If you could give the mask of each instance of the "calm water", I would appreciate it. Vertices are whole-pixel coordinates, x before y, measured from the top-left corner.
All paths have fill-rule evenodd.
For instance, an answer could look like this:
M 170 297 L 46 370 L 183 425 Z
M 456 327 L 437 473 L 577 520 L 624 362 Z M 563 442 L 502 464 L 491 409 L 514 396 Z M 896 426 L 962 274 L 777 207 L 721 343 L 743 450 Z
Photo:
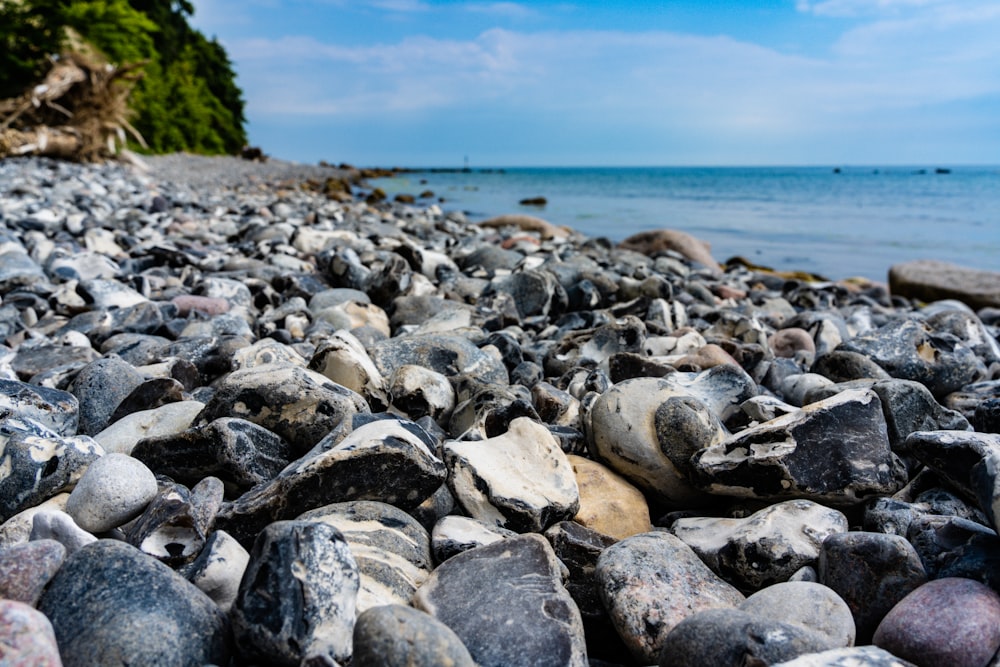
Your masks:
M 427 188 L 446 200 L 442 205 L 446 210 L 463 210 L 473 222 L 504 213 L 527 213 L 598 236 L 618 241 L 635 232 L 666 227 L 684 230 L 711 243 L 714 257 L 722 261 L 739 254 L 756 263 L 785 270 L 804 269 L 832 278 L 862 276 L 884 281 L 890 264 L 921 258 L 939 259 L 977 268 L 1000 270 L 1000 167 L 953 167 L 948 174 L 937 173 L 935 167 L 845 168 L 816 168 L 523 168 L 465 173 L 413 173 L 375 182 L 391 195 L 400 192 L 417 194 Z M 539 196 L 548 199 L 545 207 L 519 206 L 520 199 Z

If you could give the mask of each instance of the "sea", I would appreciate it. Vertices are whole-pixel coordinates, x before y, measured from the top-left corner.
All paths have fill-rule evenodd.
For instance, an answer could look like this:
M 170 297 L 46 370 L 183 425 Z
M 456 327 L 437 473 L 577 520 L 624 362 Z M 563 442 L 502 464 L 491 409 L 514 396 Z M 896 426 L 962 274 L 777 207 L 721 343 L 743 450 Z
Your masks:
M 507 212 L 527 214 L 616 242 L 640 231 L 668 228 L 679 229 L 710 243 L 713 256 L 721 263 L 737 255 L 754 264 L 780 270 L 811 272 L 835 280 L 857 276 L 885 282 L 890 265 L 917 259 L 934 259 L 978 269 L 1000 270 L 1000 165 L 996 166 L 933 166 L 851 167 L 476 168 L 416 170 L 371 182 L 389 194 L 434 192 L 418 202 L 464 212 L 472 223 Z M 521 204 L 521 200 L 544 198 L 544 205 Z

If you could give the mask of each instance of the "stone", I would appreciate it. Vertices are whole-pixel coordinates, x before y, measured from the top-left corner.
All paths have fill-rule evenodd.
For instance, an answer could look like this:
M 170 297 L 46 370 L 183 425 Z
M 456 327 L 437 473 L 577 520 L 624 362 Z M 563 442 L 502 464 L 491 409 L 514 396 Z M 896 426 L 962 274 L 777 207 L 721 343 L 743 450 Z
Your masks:
M 50 512 L 54 511 L 63 512 L 69 493 L 63 492 L 40 504 L 22 511 L 7 519 L 0 527 L 0 549 L 8 548 L 12 546 L 30 541 L 33 528 L 34 516 L 42 512 Z
M 49 509 L 33 513 L 30 535 L 30 540 L 53 540 L 59 542 L 68 553 L 73 553 L 84 546 L 97 541 L 97 537 L 77 525 L 66 512 L 54 509 Z
M 427 579 L 432 568 L 430 538 L 425 529 L 410 515 L 388 504 L 370 501 L 354 501 L 328 505 L 302 514 L 296 519 L 300 521 L 317 521 L 333 526 L 341 532 L 357 564 L 360 580 L 356 606 L 358 614 L 378 606 L 408 604 L 417 588 Z
M 456 403 L 455 391 L 445 375 L 420 366 L 407 364 L 396 368 L 389 380 L 388 395 L 392 408 L 403 413 L 411 420 L 418 420 L 422 417 L 428 416 L 439 424 L 447 424 Z
M 724 665 L 771 664 L 830 648 L 825 637 L 802 626 L 759 617 L 738 609 L 711 609 L 701 611 L 685 618 L 674 627 L 664 640 L 657 667 L 716 667 Z
M 37 423 L 12 417 L 0 418 L 0 468 L 6 472 L 0 480 L 0 520 L 5 521 L 20 512 L 43 502 L 64 491 L 70 490 L 78 481 L 89 464 L 101 457 L 104 453 L 101 447 L 89 436 L 77 436 L 63 437 Z
M 792 500 L 773 504 L 745 518 L 692 517 L 676 519 L 668 529 L 687 544 L 719 576 L 743 591 L 753 591 L 788 580 L 801 567 L 815 564 L 824 540 L 830 535 L 848 532 L 848 520 L 841 512 L 807 500 Z
M 568 455 L 567 459 L 573 469 L 580 497 L 580 508 L 572 520 L 590 529 L 617 539 L 621 539 L 636 534 L 652 531 L 647 501 L 641 492 L 623 478 L 601 464 L 581 456 Z
M 475 663 L 459 637 L 446 625 L 425 612 L 403 605 L 386 605 L 369 609 L 358 616 L 353 635 L 354 654 L 351 663 L 352 667 L 437 667 L 444 664 L 453 667 L 475 667 Z
M 196 427 L 207 424 L 217 419 L 228 417 L 244 419 L 272 431 L 291 445 L 294 455 L 304 454 L 343 420 L 354 414 L 371 412 L 369 407 L 361 395 L 331 381 L 321 374 L 294 365 L 266 364 L 229 373 L 218 382 L 215 393 L 195 422 Z
M 892 265 L 889 271 L 889 286 L 892 293 L 901 296 L 928 302 L 944 299 L 955 299 L 964 303 L 975 309 L 1000 306 L 1000 273 L 992 271 L 974 269 L 934 260 L 917 260 Z
M 807 365 L 811 365 L 816 353 L 816 347 L 811 334 L 804 329 L 796 327 L 790 327 L 777 330 L 768 339 L 769 346 L 776 357 L 793 358 L 800 357 L 804 359 Z
M 949 577 L 960 577 L 977 580 L 993 587 L 1000 586 L 1000 540 L 995 532 L 979 523 L 953 516 L 923 515 L 912 520 L 907 528 L 906 538 L 916 551 L 929 579 Z
M 938 403 L 928 389 L 922 384 L 914 381 L 893 379 L 874 383 L 871 388 L 881 399 L 891 446 L 896 453 L 908 453 L 905 443 L 908 434 L 919 431 L 948 431 L 955 430 L 968 431 L 973 430 L 967 419 L 956 411 L 945 408 Z
M 854 645 L 856 633 L 853 615 L 846 602 L 832 589 L 819 583 L 806 581 L 787 581 L 766 587 L 749 596 L 738 608 L 757 619 L 766 619 L 804 627 L 825 637 L 831 647 L 849 647 Z
M 457 383 L 457 404 L 446 427 L 447 432 L 455 435 L 457 440 L 482 440 L 502 435 L 510 429 L 511 422 L 518 418 L 527 418 L 537 423 L 540 419 L 531 402 L 529 394 L 514 385 L 507 387 L 499 385 L 482 384 L 474 379 L 466 379 Z
M 161 482 L 159 491 L 142 514 L 124 530 L 126 540 L 147 554 L 169 565 L 176 567 L 191 561 L 201 553 L 213 528 L 216 514 L 223 500 L 223 484 L 218 478 L 206 477 L 190 490 L 179 484 Z
M 234 538 L 224 531 L 216 530 L 211 533 L 198 557 L 191 563 L 179 569 L 179 573 L 194 584 L 214 601 L 222 611 L 228 613 L 236 599 L 242 579 L 249 561 L 249 553 Z
M 151 436 L 138 441 L 132 450 L 132 455 L 158 474 L 169 476 L 179 482 L 192 485 L 208 476 L 215 476 L 222 480 L 229 494 L 234 495 L 275 478 L 289 463 L 293 456 L 292 450 L 286 441 L 276 434 L 263 427 L 244 419 L 224 417 L 177 433 Z
M 336 383 L 360 394 L 376 409 L 382 409 L 389 404 L 386 380 L 375 366 L 361 342 L 348 331 L 338 330 L 321 342 L 309 363 L 309 369 L 318 372 Z
M 879 625 L 872 640 L 873 644 L 924 667 L 977 667 L 990 664 L 1000 645 L 1000 595 L 986 585 L 965 578 L 943 578 L 928 582 L 910 592 L 892 608 Z
M 93 436 L 107 453 L 118 453 L 131 455 L 136 443 L 145 438 L 153 438 L 177 434 L 189 428 L 197 416 L 204 409 L 204 404 L 197 401 L 181 401 L 166 404 L 154 409 L 134 412 L 112 423 L 106 428 Z
M 40 598 L 46 586 L 64 562 L 67 554 L 66 548 L 59 542 L 47 539 L 40 539 L 0 550 L 0 599 L 19 601 L 34 607 Z
M 879 623 L 894 605 L 910 592 L 926 582 L 927 576 L 918 554 L 905 538 L 894 535 L 853 531 L 831 535 L 823 542 L 817 568 L 819 582 L 831 588 L 847 603 L 855 620 L 857 644 L 868 644 Z
M 809 396 L 819 390 L 836 387 L 834 381 L 819 373 L 809 372 L 811 373 L 795 373 L 784 377 L 780 384 L 780 394 L 791 406 L 801 407 L 810 402 Z
M 257 534 L 268 524 L 274 521 L 293 518 L 307 511 L 337 502 L 356 500 L 373 500 L 395 505 L 405 510 L 417 507 L 445 482 L 447 468 L 430 450 L 430 436 L 414 423 L 401 420 L 376 420 L 357 428 L 332 448 L 326 450 L 321 443 L 308 455 L 293 462 L 271 481 L 255 486 L 231 503 L 224 504 L 217 518 L 216 526 L 230 533 L 245 546 L 251 545 Z
M 441 563 L 454 556 L 465 551 L 513 537 L 519 534 L 514 531 L 468 517 L 453 515 L 449 515 L 441 518 L 433 527 L 431 535 L 431 546 L 435 562 Z
M 906 480 L 906 470 L 899 458 L 890 449 L 884 416 L 877 395 L 867 390 L 849 390 L 807 406 L 801 410 L 744 430 L 720 443 L 706 447 L 693 455 L 692 464 L 698 476 L 698 484 L 704 491 L 717 494 L 766 500 L 801 498 L 838 505 L 858 504 L 870 496 L 891 494 L 903 486 Z
M 653 664 L 658 660 L 666 638 L 677 624 L 687 617 L 707 609 L 736 607 L 744 601 L 744 595 L 713 573 L 683 541 L 671 534 L 663 532 L 651 532 L 627 538 L 605 549 L 597 561 L 596 578 L 599 592 L 614 626 L 638 664 Z
M 66 511 L 81 528 L 93 533 L 102 533 L 118 527 L 140 515 L 157 493 L 157 484 L 154 474 L 138 460 L 124 454 L 110 453 L 96 460 L 89 465 L 71 493 L 66 505 Z
M 62 667 L 63 665 L 52 626 L 46 616 L 24 602 L 10 599 L 0 599 L 0 648 L 0 657 L 6 667 Z
M 583 629 L 578 609 L 561 582 L 559 563 L 547 541 L 538 534 L 525 534 L 458 554 L 437 567 L 414 597 L 413 606 L 430 614 L 452 629 L 465 645 L 476 664 L 482 667 L 502 667 L 515 664 L 528 664 L 540 667 L 583 667 L 588 664 Z
M 712 258 L 709 245 L 702 241 L 682 231 L 673 229 L 661 229 L 642 232 L 630 236 L 620 243 L 618 247 L 651 256 L 668 251 L 676 252 L 687 259 L 708 269 L 717 276 L 720 272 L 719 264 Z
M 922 382 L 937 397 L 941 397 L 981 378 L 985 373 L 985 368 L 972 350 L 954 334 L 934 331 L 924 323 L 911 319 L 902 319 L 890 323 L 872 332 L 859 335 L 841 344 L 837 349 L 863 354 L 871 359 L 894 377 Z
M 250 559 L 230 614 L 236 643 L 243 658 L 275 665 L 299 665 L 308 660 L 349 661 L 352 651 L 352 637 L 356 616 L 355 607 L 359 584 L 357 564 L 338 529 L 321 522 L 305 521 L 278 521 L 269 525 L 260 533 L 250 553 Z
M 856 647 L 835 649 L 809 654 L 776 664 L 771 667 L 914 667 L 912 663 L 901 659 L 880 648 L 868 645 Z
M 29 419 L 45 427 L 60 436 L 76 436 L 79 417 L 79 405 L 75 396 L 68 392 L 45 387 L 40 387 L 14 380 L 0 380 L 0 414 L 6 412 L 25 419 Z
M 509 381 L 508 373 L 499 356 L 478 348 L 466 338 L 452 334 L 425 334 L 416 336 L 396 337 L 377 343 L 370 352 L 375 365 L 384 377 L 391 377 L 397 368 L 404 365 L 418 365 L 449 377 L 464 373 L 485 382 L 507 385 Z
M 573 517 L 579 509 L 579 494 L 572 467 L 547 428 L 527 418 L 518 418 L 511 421 L 507 433 L 484 441 L 450 441 L 444 444 L 444 456 L 448 471 L 448 484 L 458 503 L 474 518 L 519 532 L 539 532 L 556 522 Z
M 726 438 L 726 432 L 715 413 L 699 399 L 675 388 L 661 378 L 638 378 L 619 383 L 600 395 L 590 411 L 589 439 L 599 460 L 646 492 L 670 506 L 688 507 L 706 502 L 706 497 L 691 484 L 689 461 L 694 452 Z
M 1000 458 L 1000 435 L 965 431 L 939 431 L 918 431 L 910 433 L 904 442 L 906 450 L 964 494 L 974 498 L 978 487 L 983 488 L 981 481 L 973 476 L 977 466 L 987 459 Z M 992 502 L 987 502 L 981 507 L 988 513 L 992 512 Z M 988 496 L 984 496 L 982 500 L 988 500 Z
M 227 619 L 212 601 L 194 586 L 164 565 L 126 544 L 110 540 L 100 540 L 71 554 L 50 584 L 39 603 L 39 610 L 50 619 L 65 667 L 171 664 L 182 665 L 227 664 L 229 655 Z
M 842 344 L 834 350 L 816 359 L 811 368 L 811 373 L 825 377 L 834 383 L 840 383 L 869 378 L 878 379 L 888 379 L 893 376 L 869 356 L 859 351 L 844 349 Z
M 93 361 L 82 368 L 73 381 L 70 390 L 79 401 L 79 433 L 92 436 L 106 428 L 109 424 L 110 418 L 120 404 L 145 378 L 129 364 L 116 356 L 109 356 Z

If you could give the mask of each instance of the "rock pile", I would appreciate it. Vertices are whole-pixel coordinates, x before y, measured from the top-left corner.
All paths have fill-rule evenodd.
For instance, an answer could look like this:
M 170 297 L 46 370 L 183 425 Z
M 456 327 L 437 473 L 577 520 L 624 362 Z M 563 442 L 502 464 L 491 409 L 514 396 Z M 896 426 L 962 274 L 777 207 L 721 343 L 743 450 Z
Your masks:
M 293 181 L 294 167 L 172 156 L 145 174 L 119 166 L 79 166 L 34 159 L 0 161 L 0 642 L 11 665 L 660 665 L 938 665 L 986 667 L 1000 648 L 1000 353 L 997 312 L 947 300 L 926 304 L 891 295 L 883 285 L 795 280 L 744 266 L 703 265 L 662 243 L 645 254 L 570 232 L 510 224 L 470 225 L 459 212 L 325 196 Z

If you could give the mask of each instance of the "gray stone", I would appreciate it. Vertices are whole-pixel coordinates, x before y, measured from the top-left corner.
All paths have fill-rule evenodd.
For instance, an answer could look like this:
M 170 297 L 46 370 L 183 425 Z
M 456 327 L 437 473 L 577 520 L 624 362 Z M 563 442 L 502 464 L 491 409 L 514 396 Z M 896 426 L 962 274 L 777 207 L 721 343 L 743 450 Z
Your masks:
M 389 381 L 389 400 L 393 408 L 402 412 L 412 420 L 417 420 L 424 416 L 429 416 L 439 424 L 447 424 L 456 403 L 455 392 L 447 377 L 435 371 L 415 365 L 402 365 L 395 369 Z
M 230 613 L 237 645 L 244 658 L 275 665 L 299 665 L 310 659 L 350 660 L 352 651 L 352 635 L 356 616 L 355 607 L 359 584 L 357 565 L 339 530 L 320 522 L 304 521 L 278 521 L 267 526 L 255 541 L 237 598 Z
M 222 611 L 228 612 L 236 599 L 242 579 L 249 561 L 249 553 L 237 541 L 224 531 L 218 530 L 212 532 L 199 555 L 194 561 L 177 571 L 194 584 L 214 601 Z
M 438 667 L 444 665 L 455 667 L 475 667 L 475 663 L 459 637 L 446 625 L 425 612 L 407 606 L 397 605 L 386 605 L 367 610 L 358 616 L 353 635 L 354 654 L 351 663 L 352 667 Z
M 53 540 L 61 543 L 68 553 L 73 553 L 79 549 L 98 540 L 95 536 L 77 525 L 66 512 L 54 509 L 46 509 L 33 514 L 30 535 L 30 540 Z
M 16 287 L 37 284 L 43 284 L 47 282 L 47 278 L 41 266 L 33 260 L 22 248 L 9 244 L 2 244 L 0 248 L 0 285 L 0 292 L 5 293 Z
M 859 335 L 841 344 L 837 349 L 861 353 L 868 357 L 894 377 L 922 382 L 937 397 L 941 397 L 981 378 L 986 369 L 970 348 L 953 334 L 933 331 L 924 323 L 911 319 L 902 319 L 890 323 L 871 333 Z
M 888 379 L 893 376 L 874 360 L 865 354 L 859 351 L 844 349 L 843 344 L 828 354 L 817 358 L 811 369 L 812 374 L 817 374 L 828 379 L 834 383 L 841 383 L 865 379 Z
M 942 407 L 924 385 L 917 382 L 905 380 L 888 380 L 875 383 L 872 387 L 881 400 L 885 414 L 890 443 L 894 451 L 906 453 L 905 440 L 910 433 L 918 431 L 951 430 L 973 430 L 968 420 L 958 412 Z
M 5 521 L 0 527 L 0 549 L 8 548 L 12 546 L 30 541 L 34 518 L 38 513 L 54 511 L 63 512 L 69 493 L 63 492 L 40 504 L 22 511 Z
M 113 452 L 132 455 L 136 443 L 145 438 L 154 438 L 178 434 L 189 428 L 194 420 L 204 407 L 204 404 L 197 401 L 180 401 L 166 404 L 157 408 L 132 413 L 116 421 L 93 437 L 108 453 Z
M 362 395 L 374 409 L 384 409 L 389 403 L 386 379 L 375 366 L 361 342 L 349 332 L 341 330 L 336 332 L 321 342 L 309 363 L 309 368 L 320 373 L 334 382 Z
M 441 518 L 433 527 L 431 535 L 431 543 L 432 551 L 435 561 L 440 563 L 462 552 L 509 538 L 518 535 L 514 531 L 468 517 L 453 515 L 449 515 Z
M 60 542 L 47 539 L 41 539 L 0 549 L 0 599 L 15 600 L 35 607 L 46 586 L 62 565 L 67 555 L 67 550 Z
M 934 260 L 917 260 L 893 265 L 889 271 L 889 286 L 893 294 L 928 302 L 944 299 L 956 299 L 974 308 L 995 307 L 1000 306 L 1000 273 L 969 268 Z
M 288 465 L 292 456 L 291 448 L 281 437 L 267 429 L 245 419 L 222 417 L 202 426 L 193 427 L 182 432 L 150 437 L 138 441 L 132 450 L 132 455 L 158 474 L 169 476 L 179 482 L 193 485 L 206 476 L 215 476 L 222 480 L 231 495 L 246 491 L 256 485 L 270 481 Z
M 509 380 L 507 372 L 499 356 L 480 349 L 463 336 L 448 334 L 426 334 L 417 336 L 398 337 L 377 343 L 371 351 L 371 356 L 376 366 L 384 377 L 391 377 L 397 368 L 404 365 L 416 365 L 425 367 L 449 377 L 465 373 L 487 383 L 508 384 Z
M 354 500 L 373 500 L 395 505 L 403 509 L 415 508 L 426 499 L 446 480 L 445 465 L 432 453 L 426 441 L 429 437 L 421 428 L 411 422 L 392 420 L 376 420 L 356 429 L 334 447 L 325 450 L 321 443 L 308 455 L 292 463 L 271 481 L 258 485 L 232 502 L 224 505 L 217 519 L 217 527 L 226 530 L 247 547 L 266 525 L 274 521 L 293 518 L 307 511 L 333 503 Z
M 407 513 L 390 505 L 371 501 L 355 501 L 333 504 L 304 513 L 298 517 L 298 521 L 318 521 L 333 526 L 341 532 L 357 563 L 360 579 L 360 587 L 357 598 L 357 610 L 359 614 L 371 608 L 386 605 L 408 604 L 417 588 L 427 579 L 432 568 L 430 539 L 425 529 Z
M 588 664 L 583 629 L 578 609 L 562 585 L 558 561 L 549 544 L 539 535 L 527 534 L 461 553 L 438 566 L 414 597 L 414 606 L 429 613 L 452 629 L 465 645 L 476 664 L 486 667 L 504 667 L 515 664 L 539 667 L 582 667 Z
M 321 374 L 292 365 L 268 364 L 230 373 L 218 382 L 215 393 L 196 421 L 196 425 L 203 425 L 220 418 L 229 417 L 241 418 L 259 425 L 277 434 L 291 445 L 295 456 L 306 452 L 342 421 L 355 413 L 366 413 L 371 410 L 359 394 L 334 383 Z
M 0 414 L 7 412 L 19 417 L 31 420 L 44 426 L 60 436 L 72 436 L 77 434 L 79 405 L 77 399 L 71 393 L 55 389 L 36 386 L 14 380 L 0 380 Z
M 967 496 L 975 498 L 977 494 L 977 487 L 986 491 L 983 474 L 987 472 L 987 466 L 993 465 L 984 461 L 988 459 L 1000 458 L 1000 435 L 965 431 L 918 431 L 910 434 L 905 441 L 907 451 Z M 982 509 L 988 513 L 992 513 L 992 502 L 981 504 Z M 984 495 L 981 500 L 986 501 L 993 496 L 991 492 L 988 496 Z
M 447 424 L 446 430 L 458 440 L 482 440 L 495 437 L 507 432 L 513 420 L 524 417 L 536 421 L 541 421 L 530 400 L 530 395 L 524 388 L 517 385 L 508 386 L 484 384 L 473 378 L 464 378 L 457 383 L 456 399 L 457 403 Z
M 1000 586 L 1000 539 L 994 531 L 981 524 L 954 516 L 922 515 L 913 519 L 908 526 L 906 537 L 916 551 L 929 579 L 960 577 L 977 580 L 996 588 Z
M 37 423 L 12 417 L 0 418 L 0 446 L 2 467 L 6 472 L 0 482 L 0 520 L 5 521 L 21 511 L 37 505 L 62 492 L 72 489 L 90 463 L 101 457 L 104 453 L 101 447 L 89 436 L 62 437 Z
M 154 474 L 141 462 L 125 454 L 110 453 L 90 463 L 71 493 L 66 505 L 66 511 L 81 528 L 93 533 L 102 533 L 118 527 L 139 516 L 157 493 L 157 484 Z
M 42 597 L 38 607 L 51 621 L 65 667 L 169 664 L 195 667 L 209 663 L 226 664 L 229 658 L 227 619 L 212 601 L 194 586 L 164 565 L 126 544 L 102 539 L 70 555 Z
M 52 626 L 46 616 L 29 605 L 19 601 L 7 599 L 0 599 L 0 644 L 3 648 L 1 656 L 6 667 L 63 667 Z M 4 261 L 1 255 L 0 261 Z
M 681 518 L 672 523 L 669 530 L 689 545 L 708 566 L 722 578 L 744 591 L 753 591 L 787 580 L 803 566 L 815 564 L 824 539 L 833 534 L 847 532 L 848 520 L 842 513 L 807 500 L 791 500 L 771 505 L 745 518 L 721 518 L 703 517 Z
M 912 591 L 896 604 L 880 623 L 874 635 L 872 643 L 922 667 L 979 667 L 990 663 L 1000 647 L 1000 595 L 984 584 L 964 578 L 944 578 L 929 582 Z
M 830 536 L 823 543 L 817 568 L 820 582 L 834 590 L 848 605 L 855 620 L 857 644 L 867 644 L 881 620 L 895 604 L 911 591 L 926 582 L 927 576 L 917 553 L 907 540 L 902 536 L 853 531 Z
M 547 428 L 527 418 L 519 418 L 512 421 L 507 433 L 481 442 L 448 441 L 443 448 L 448 471 L 448 483 L 458 503 L 474 518 L 520 532 L 539 532 L 558 521 L 570 518 L 579 510 L 579 494 L 572 467 Z
M 806 655 L 787 661 L 775 664 L 771 667 L 914 667 L 912 663 L 903 660 L 880 648 L 871 645 L 848 648 L 834 649 Z
M 753 615 L 738 609 L 710 609 L 696 613 L 680 621 L 666 637 L 659 658 L 658 667 L 738 667 L 749 664 L 767 665 L 830 648 L 827 638 L 804 627 Z
M 636 661 L 643 665 L 657 662 L 666 639 L 675 626 L 687 617 L 707 609 L 736 607 L 745 600 L 741 593 L 710 570 L 686 544 L 674 535 L 663 532 L 651 532 L 627 538 L 605 549 L 598 560 L 596 574 L 599 592 L 614 626 Z
M 201 553 L 213 528 L 216 515 L 223 500 L 223 484 L 218 478 L 207 477 L 189 490 L 180 484 L 162 483 L 159 491 L 142 514 L 124 530 L 127 541 L 149 555 L 174 567 L 190 562 Z
M 718 444 L 707 447 L 693 455 L 692 460 L 701 488 L 715 494 L 770 500 L 805 498 L 818 502 L 845 505 L 856 504 L 873 495 L 891 494 L 903 486 L 906 480 L 906 471 L 901 461 L 891 451 L 880 401 L 872 391 L 849 390 L 825 400 L 805 406 L 802 410 L 747 429 Z
M 738 608 L 754 617 L 772 620 L 804 627 L 826 637 L 831 647 L 848 647 L 854 644 L 856 632 L 853 616 L 846 602 L 830 588 L 818 583 L 806 581 L 788 581 L 766 587 L 749 596 Z
M 129 364 L 115 356 L 109 356 L 93 361 L 82 368 L 73 381 L 70 390 L 79 401 L 79 433 L 87 435 L 95 435 L 107 427 L 111 417 L 121 402 L 137 387 L 143 382 L 143 376 Z

